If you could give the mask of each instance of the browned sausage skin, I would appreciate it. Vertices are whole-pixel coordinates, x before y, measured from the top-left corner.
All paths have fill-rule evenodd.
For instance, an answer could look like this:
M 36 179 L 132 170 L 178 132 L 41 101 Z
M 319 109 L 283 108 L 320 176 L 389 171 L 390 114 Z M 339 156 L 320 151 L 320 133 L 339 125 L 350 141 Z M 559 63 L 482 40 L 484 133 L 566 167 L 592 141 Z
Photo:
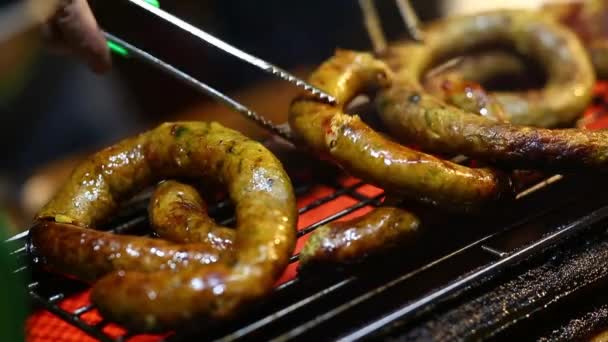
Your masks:
M 566 126 L 572 124 L 586 107 L 591 99 L 595 78 L 590 59 L 580 41 L 575 34 L 554 20 L 530 11 L 514 10 L 502 10 L 463 16 L 456 16 L 432 23 L 425 28 L 425 40 L 423 44 L 411 42 L 396 44 L 389 47 L 385 57 L 390 67 L 396 72 L 398 80 L 419 83 L 425 72 L 443 59 L 464 54 L 477 48 L 481 48 L 489 44 L 506 44 L 521 54 L 535 58 L 546 70 L 548 77 L 547 84 L 541 89 L 522 92 L 494 92 L 493 94 L 504 107 L 509 122 L 516 124 L 544 127 Z
M 479 84 L 463 79 L 459 74 L 446 74 L 441 77 L 433 78 L 425 82 L 425 90 L 447 103 L 469 112 L 475 113 L 494 120 L 503 122 L 509 120 L 503 109 L 502 105 Z
M 127 139 L 96 153 L 81 163 L 73 172 L 70 178 L 53 198 L 37 215 L 38 224 L 30 230 L 30 236 L 34 252 L 45 260 L 48 266 L 54 270 L 76 276 L 83 280 L 92 281 L 112 271 L 121 270 L 157 271 L 163 269 L 180 269 L 196 262 L 206 264 L 216 262 L 221 256 L 220 252 L 200 244 L 179 245 L 156 239 L 119 235 L 87 229 L 101 224 L 110 217 L 122 202 L 149 184 L 153 183 L 155 178 L 145 157 L 144 144 L 146 140 L 146 133 Z
M 152 272 L 162 270 L 178 270 L 197 264 L 211 264 L 225 258 L 225 254 L 209 246 L 194 243 L 186 244 L 177 244 L 157 239 L 119 235 L 83 228 L 69 224 L 65 224 L 48 221 L 42 221 L 30 230 L 31 243 L 33 247 L 32 255 L 41 257 L 45 263 L 53 270 L 66 274 L 73 275 L 82 280 L 91 282 L 115 270 L 129 271 Z
M 401 83 L 379 94 L 376 99 L 379 114 L 389 131 L 402 142 L 417 144 L 426 150 L 465 155 L 487 161 L 498 162 L 509 167 L 534 168 L 560 172 L 565 171 L 603 170 L 608 168 L 608 133 L 601 131 L 590 131 L 575 129 L 547 129 L 519 126 L 493 120 L 467 112 L 448 105 L 434 97 L 423 92 L 418 85 Z M 418 99 L 411 102 L 412 97 Z
M 581 40 L 589 55 L 597 78 L 604 79 L 608 78 L 608 30 L 604 24 L 608 19 L 608 3 L 603 0 L 584 0 L 571 2 L 551 2 L 544 5 L 538 10 L 538 14 L 558 21 L 572 30 Z M 514 54 L 501 51 L 484 51 L 486 52 L 463 56 L 453 70 L 467 80 L 484 83 L 482 82 L 499 75 L 512 74 L 521 75 L 526 72 L 526 67 L 522 60 Z
M 544 14 L 555 18 L 572 29 L 580 38 L 590 54 L 593 65 L 598 77 L 603 78 L 608 77 L 608 29 L 605 24 L 608 19 L 608 5 L 605 0 L 582 0 L 584 1 L 548 3 L 539 10 Z
M 412 214 L 402 209 L 391 207 L 380 207 L 360 217 L 344 222 L 333 222 L 320 227 L 313 232 L 300 254 L 301 267 L 306 267 L 310 265 L 347 263 L 355 261 L 368 255 L 374 254 L 398 245 L 405 240 L 413 237 L 420 225 L 418 218 Z
M 393 142 L 366 125 L 359 117 L 346 114 L 343 109 L 350 99 L 359 93 L 374 87 L 386 85 L 391 77 L 390 72 L 383 63 L 375 59 L 369 54 L 350 51 L 337 51 L 335 56 L 328 60 L 314 72 L 309 81 L 337 98 L 339 105 L 335 106 L 324 104 L 309 97 L 303 97 L 295 100 L 290 107 L 289 119 L 290 125 L 295 134 L 303 143 L 321 154 L 327 154 L 340 165 L 353 174 L 388 190 L 419 201 L 455 210 L 473 210 L 502 198 L 511 196 L 509 180 L 500 173 L 489 169 L 472 169 L 418 152 Z M 410 101 L 418 101 L 415 97 Z
M 159 178 L 182 177 L 209 177 L 227 186 L 229 195 L 235 204 L 237 221 L 234 259 L 224 260 L 211 265 L 189 267 L 178 270 L 166 270 L 149 273 L 131 271 L 110 273 L 93 286 L 92 300 L 107 319 L 119 322 L 137 331 L 157 331 L 176 327 L 186 320 L 203 317 L 218 318 L 231 317 L 242 309 L 244 304 L 257 299 L 271 291 L 275 280 L 287 265 L 294 247 L 297 213 L 292 185 L 280 162 L 262 145 L 216 123 L 181 122 L 164 124 L 155 129 L 99 153 L 78 167 L 70 179 L 38 216 L 40 221 L 52 219 L 92 226 L 101 221 L 116 208 L 118 200 Z M 63 235 L 59 232 L 42 240 L 34 238 L 36 248 L 46 244 L 56 245 Z M 138 244 L 138 238 L 132 237 L 132 244 Z M 87 253 L 99 252 L 88 248 Z M 49 252 L 58 252 L 55 247 Z M 52 256 L 61 260 L 61 255 Z
M 149 204 L 149 214 L 151 226 L 160 237 L 175 242 L 198 242 L 206 244 L 218 250 L 231 250 L 237 233 L 232 229 L 217 225 L 207 214 L 207 205 L 194 187 L 172 180 L 168 180 L 161 183 L 156 187 Z

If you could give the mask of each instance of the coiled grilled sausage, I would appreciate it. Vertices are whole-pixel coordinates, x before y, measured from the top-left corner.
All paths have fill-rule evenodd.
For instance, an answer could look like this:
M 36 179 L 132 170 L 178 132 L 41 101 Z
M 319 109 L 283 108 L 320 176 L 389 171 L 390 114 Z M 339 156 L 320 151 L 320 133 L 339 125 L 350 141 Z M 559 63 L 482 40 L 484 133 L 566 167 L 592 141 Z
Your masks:
M 68 222 L 85 227 L 91 227 L 102 221 L 115 210 L 119 202 L 143 187 L 159 179 L 178 177 L 210 177 L 227 186 L 229 194 L 236 206 L 237 234 L 234 244 L 235 254 L 234 260 L 222 261 L 210 265 L 189 267 L 177 270 L 166 270 L 148 273 L 133 271 L 118 271 L 105 276 L 94 285 L 91 298 L 105 317 L 139 331 L 157 331 L 175 327 L 187 320 L 203 317 L 218 318 L 231 317 L 242 309 L 244 304 L 258 299 L 271 291 L 274 282 L 286 266 L 294 247 L 297 215 L 292 185 L 280 162 L 260 144 L 216 123 L 185 122 L 164 124 L 153 130 L 118 144 L 95 155 L 79 166 L 54 198 L 41 210 L 37 220 Z M 58 244 L 64 236 L 64 230 L 37 240 L 36 234 L 44 229 L 32 232 L 35 249 Z M 51 255 L 51 260 L 62 260 L 62 255 Z M 156 248 L 156 254 L 162 254 L 168 251 Z M 138 238 L 132 237 L 132 244 L 138 244 Z M 54 247 L 46 252 L 61 252 Z M 93 248 L 86 253 L 100 253 Z
M 176 242 L 203 242 L 220 251 L 231 250 L 234 243 L 236 232 L 232 229 L 217 225 L 207 214 L 207 205 L 194 187 L 171 180 L 167 180 L 157 186 L 150 201 L 149 214 L 152 228 L 161 238 Z
M 555 21 L 530 11 L 504 10 L 465 16 L 452 17 L 429 25 L 425 30 L 425 40 L 423 44 L 408 42 L 394 45 L 388 48 L 385 58 L 389 65 L 397 74 L 396 78 L 407 83 L 419 82 L 426 71 L 436 63 L 447 57 L 464 54 L 489 44 L 506 44 L 522 54 L 536 58 L 545 69 L 548 75 L 548 81 L 543 89 L 520 92 L 498 92 L 492 93 L 503 106 L 510 122 L 516 124 L 544 127 L 566 126 L 572 124 L 590 102 L 595 78 L 588 55 L 575 34 Z
M 407 211 L 397 208 L 385 206 L 376 209 L 367 214 L 345 222 L 333 222 L 316 229 L 311 235 L 300 254 L 300 262 L 302 268 L 312 264 L 330 264 L 351 262 L 397 245 L 405 240 L 413 237 L 420 225 L 418 218 Z
M 569 27 L 578 36 L 589 54 L 596 76 L 601 79 L 608 78 L 608 31 L 604 23 L 608 20 L 608 3 L 603 0 L 588 0 L 577 2 L 547 3 L 537 13 L 552 18 Z M 432 78 L 444 78 L 445 74 L 457 75 L 465 80 L 482 83 L 500 76 L 523 77 L 529 71 L 520 57 L 506 51 L 484 51 L 461 56 L 450 65 L 449 70 L 435 73 Z
M 419 201 L 451 209 L 471 210 L 511 195 L 509 179 L 498 172 L 488 169 L 472 169 L 453 163 L 407 148 L 389 140 L 362 122 L 358 116 L 352 116 L 344 113 L 344 107 L 355 95 L 371 88 L 387 85 L 392 77 L 385 64 L 374 59 L 370 54 L 347 51 L 337 51 L 336 55 L 321 65 L 312 75 L 309 81 L 337 98 L 339 105 L 328 105 L 305 96 L 295 100 L 290 107 L 289 122 L 294 133 L 303 143 L 319 153 L 328 155 L 340 165 L 353 174 L 388 190 Z

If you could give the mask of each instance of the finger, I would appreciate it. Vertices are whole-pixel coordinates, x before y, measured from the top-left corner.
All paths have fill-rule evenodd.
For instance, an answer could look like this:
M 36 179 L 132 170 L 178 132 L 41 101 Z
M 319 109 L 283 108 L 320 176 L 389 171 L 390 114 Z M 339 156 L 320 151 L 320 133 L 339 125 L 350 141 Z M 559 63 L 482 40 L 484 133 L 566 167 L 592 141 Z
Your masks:
M 81 58 L 83 58 L 95 72 L 102 73 L 108 70 L 111 65 L 111 60 L 105 39 L 99 28 L 90 8 L 86 0 L 62 0 L 58 10 L 48 23 L 47 32 L 53 41 L 67 48 Z

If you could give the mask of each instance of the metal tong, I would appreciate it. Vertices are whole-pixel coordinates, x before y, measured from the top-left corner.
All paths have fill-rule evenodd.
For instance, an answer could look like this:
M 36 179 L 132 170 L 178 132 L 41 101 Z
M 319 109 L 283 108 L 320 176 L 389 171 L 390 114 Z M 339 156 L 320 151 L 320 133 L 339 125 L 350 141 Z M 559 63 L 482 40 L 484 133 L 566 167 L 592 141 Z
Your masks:
M 317 98 L 328 103 L 336 103 L 335 98 L 314 86 L 274 65 L 237 48 L 169 13 L 160 9 L 157 2 L 142 0 L 127 0 L 143 10 L 221 50 L 241 60 L 294 85 L 305 90 Z M 284 139 L 291 140 L 289 129 L 286 125 L 276 125 L 259 114 L 225 94 L 170 64 L 109 33 L 104 32 L 108 43 L 121 51 L 165 72 L 173 76 L 225 105 Z M 383 50 L 387 45 L 381 29 L 379 18 L 372 0 L 359 0 L 366 26 L 376 52 Z M 408 0 L 396 0 L 398 6 L 409 33 L 415 40 L 421 40 L 421 35 L 418 29 L 418 19 Z
M 368 35 L 373 47 L 374 52 L 381 53 L 386 49 L 387 45 L 385 36 L 381 25 L 381 21 L 374 3 L 374 0 L 359 0 L 358 3 L 362 13 L 364 22 Z M 421 42 L 423 41 L 423 34 L 419 26 L 420 21 L 409 0 L 394 0 L 397 6 L 407 32 L 414 41 Z
M 230 97 L 172 65 L 129 43 L 107 32 L 103 32 L 111 49 L 121 55 L 136 58 L 173 76 L 216 100 L 281 137 L 288 140 L 292 140 L 287 125 L 276 125 L 262 116 Z M 308 92 L 317 98 L 328 103 L 336 103 L 335 98 L 322 90 L 270 63 L 237 48 L 161 9 L 157 0 L 127 0 L 132 4 L 166 22 L 239 59 L 300 88 Z M 41 21 L 50 14 L 54 4 L 58 0 L 50 0 L 42 2 L 31 1 L 8 8 L 0 17 L 8 20 L 1 21 L 0 40 L 4 40 L 18 32 L 23 31 Z M 375 51 L 380 52 L 387 46 L 381 27 L 379 18 L 372 0 L 359 0 L 366 26 Z M 420 40 L 422 36 L 418 30 L 418 20 L 408 0 L 396 0 L 398 6 L 410 35 L 415 39 Z
M 134 57 L 171 75 L 225 105 L 284 139 L 291 140 L 289 129 L 284 125 L 276 125 L 254 111 L 225 94 L 172 65 L 125 41 L 107 32 L 103 32 L 112 50 L 121 54 Z M 303 80 L 272 64 L 239 49 L 163 10 L 159 6 L 144 0 L 127 0 L 131 3 L 139 7 L 146 12 L 159 18 L 166 22 L 239 59 L 308 92 L 317 98 L 330 104 L 336 102 L 335 98 L 322 90 L 309 84 Z

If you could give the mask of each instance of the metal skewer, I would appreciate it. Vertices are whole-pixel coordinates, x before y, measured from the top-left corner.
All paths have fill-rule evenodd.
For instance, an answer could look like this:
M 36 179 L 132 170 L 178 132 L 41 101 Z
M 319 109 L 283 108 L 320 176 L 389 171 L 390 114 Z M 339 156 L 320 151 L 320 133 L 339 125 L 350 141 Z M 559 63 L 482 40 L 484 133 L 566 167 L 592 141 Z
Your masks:
M 198 80 L 185 72 L 154 56 L 107 32 L 103 32 L 107 40 L 112 44 L 116 44 L 125 50 L 125 55 L 134 57 L 143 62 L 171 75 L 177 79 L 191 86 L 197 90 L 205 94 L 210 96 L 233 110 L 254 121 L 258 124 L 285 139 L 291 140 L 291 136 L 287 127 L 283 126 L 277 126 L 254 111 L 243 105 L 237 101 L 212 87 Z
M 386 49 L 387 43 L 382 28 L 381 21 L 373 0 L 359 0 L 358 2 L 362 12 L 365 26 L 369 37 L 372 43 L 373 48 L 376 53 L 380 53 Z M 409 0 L 395 0 L 396 4 L 398 8 L 407 31 L 414 41 L 423 42 L 423 34 L 419 26 L 420 21 L 417 16 Z
M 143 0 L 128 0 L 132 3 L 152 14 L 164 20 L 204 41 L 237 58 L 261 69 L 262 70 L 275 76 L 309 92 L 316 97 L 321 100 L 332 104 L 336 102 L 334 97 L 282 69 L 259 58 L 249 54 L 211 35 L 179 18 L 178 18 L 163 10 L 150 4 Z
M 381 25 L 381 22 L 375 6 L 372 0 L 359 0 L 359 5 L 361 9 L 365 26 L 372 44 L 374 52 L 379 53 L 383 52 L 386 48 L 387 44 Z
M 419 27 L 420 21 L 409 0 L 395 0 L 399 9 L 401 15 L 408 32 L 413 39 L 418 42 L 423 42 L 423 36 L 422 32 Z

